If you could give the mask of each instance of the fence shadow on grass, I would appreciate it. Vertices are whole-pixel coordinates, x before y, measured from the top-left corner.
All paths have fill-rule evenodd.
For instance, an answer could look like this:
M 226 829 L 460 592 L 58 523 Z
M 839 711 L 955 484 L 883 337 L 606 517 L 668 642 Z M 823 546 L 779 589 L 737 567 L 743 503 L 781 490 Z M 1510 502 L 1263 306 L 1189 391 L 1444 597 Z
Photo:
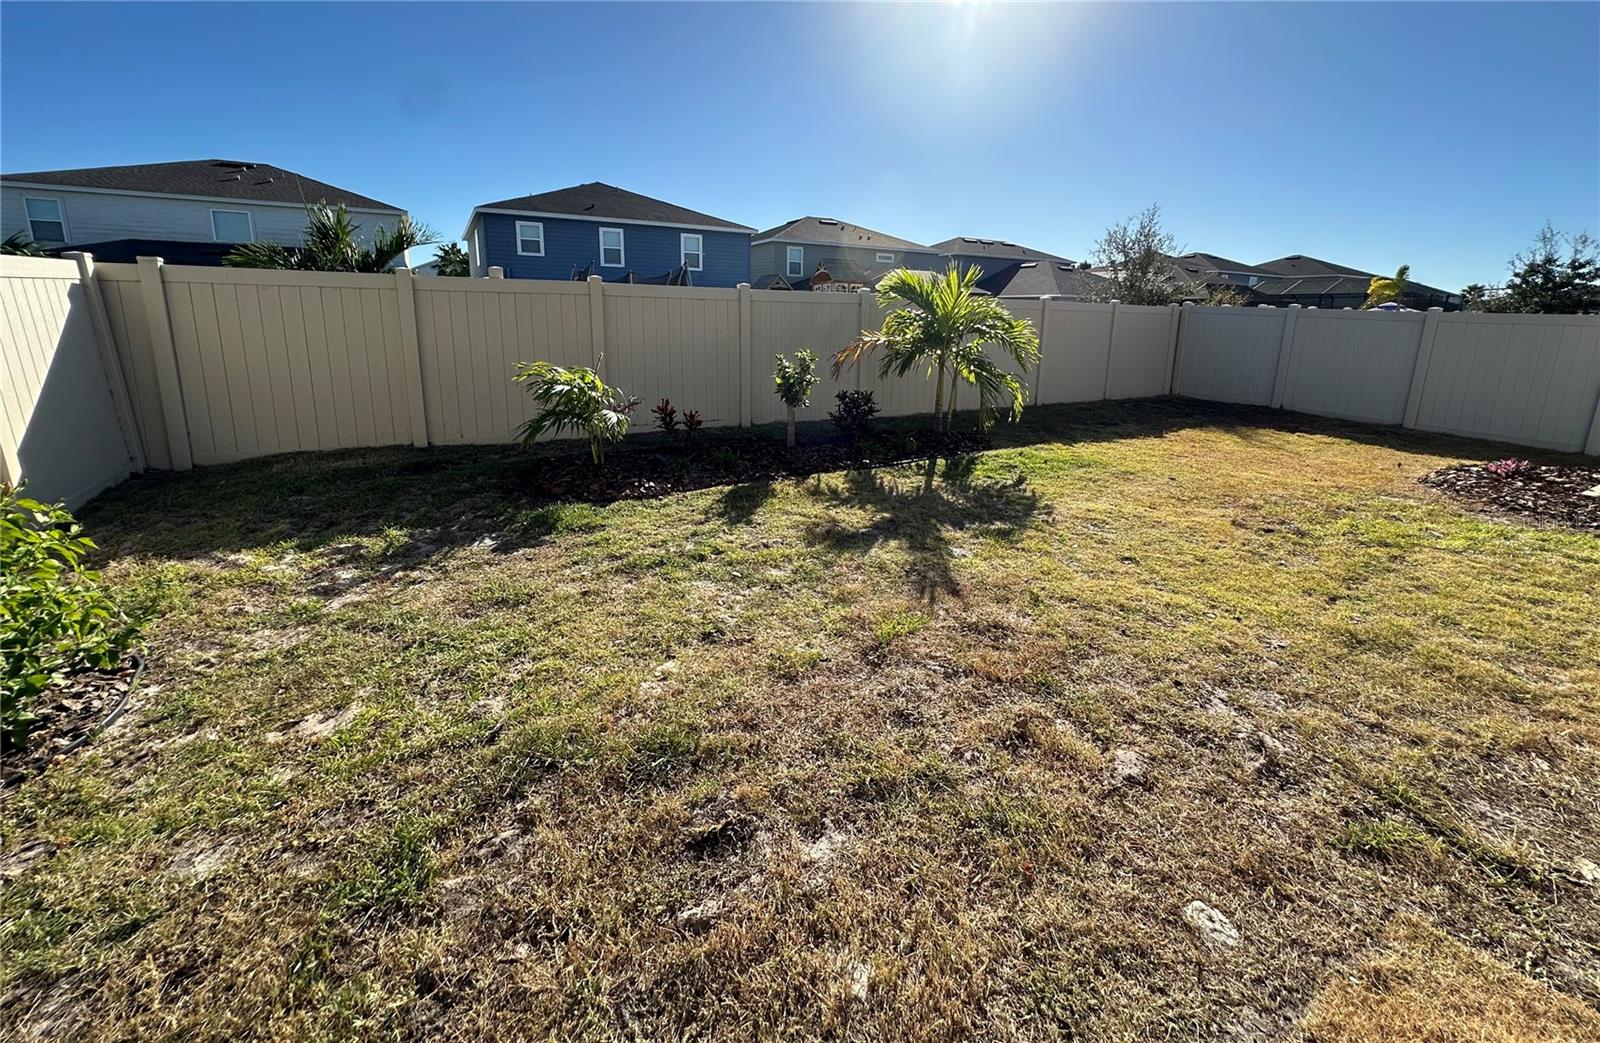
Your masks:
M 145 555 L 185 560 L 279 546 L 298 551 L 330 553 L 341 542 L 379 535 L 392 542 L 376 568 L 407 568 L 473 544 L 509 553 L 593 522 L 592 509 L 559 499 L 529 480 L 531 459 L 578 459 L 587 451 L 573 441 L 533 446 L 396 447 L 276 456 L 177 474 L 156 472 L 140 475 L 101 496 L 81 516 L 106 555 Z M 1442 435 L 1245 407 L 1166 398 L 1140 401 L 1032 407 L 1019 423 L 996 426 L 990 442 L 997 450 L 1047 443 L 1086 444 L 1132 438 L 1154 438 L 1199 426 L 1238 431 L 1244 437 L 1265 437 L 1268 431 L 1303 432 L 1464 460 L 1487 460 L 1509 455 L 1569 462 L 1583 458 Z M 861 532 L 838 528 L 818 532 L 819 541 L 859 550 L 885 539 L 902 539 L 920 563 L 919 589 L 953 591 L 944 530 L 1017 527 L 1038 504 L 1024 508 L 971 479 L 972 456 L 945 459 L 936 481 L 916 490 L 869 470 L 848 471 L 838 501 L 874 511 L 878 517 Z M 770 478 L 727 485 L 711 510 L 732 525 L 747 525 L 774 492 Z M 705 431 L 705 451 L 754 439 L 781 439 L 781 426 L 751 432 L 724 428 Z M 917 437 L 928 430 L 930 417 L 889 418 L 876 425 L 881 433 Z M 803 426 L 802 439 L 818 443 L 831 437 L 826 422 Z M 958 413 L 957 429 L 973 429 L 976 416 Z
M 816 480 L 807 486 L 810 493 L 833 507 L 866 511 L 870 518 L 863 524 L 850 524 L 835 517 L 813 525 L 806 535 L 814 543 L 836 553 L 866 554 L 884 542 L 901 544 L 910 560 L 905 573 L 918 598 L 930 605 L 942 596 L 960 597 L 961 589 L 951 562 L 959 552 L 953 537 L 970 532 L 986 536 L 1011 537 L 1032 524 L 1043 508 L 1043 501 L 1019 476 L 1012 481 L 976 479 L 977 455 L 944 458 L 929 458 L 923 463 L 894 469 L 848 471 L 838 481 Z

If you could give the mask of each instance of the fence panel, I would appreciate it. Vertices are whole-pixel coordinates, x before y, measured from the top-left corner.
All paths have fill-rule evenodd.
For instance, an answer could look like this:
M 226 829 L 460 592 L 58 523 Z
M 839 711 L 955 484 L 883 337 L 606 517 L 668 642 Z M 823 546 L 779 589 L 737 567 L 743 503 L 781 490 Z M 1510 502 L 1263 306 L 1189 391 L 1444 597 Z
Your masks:
M 1288 355 L 1283 407 L 1307 413 L 1375 423 L 1400 424 L 1404 418 L 1408 394 L 1425 323 L 1424 314 L 1307 310 L 1298 312 Z
M 1441 316 L 1427 362 L 1415 427 L 1424 429 L 1567 451 L 1584 450 L 1600 405 L 1600 316 L 1575 316 L 1454 314 Z
M 283 452 L 392 444 L 410 440 L 410 425 L 393 278 L 387 276 L 328 273 L 268 272 L 167 265 L 162 272 L 195 463 L 218 463 Z
M 1185 309 L 1173 392 L 1180 395 L 1223 402 L 1263 405 L 1271 404 L 1287 309 L 1194 307 Z
M 912 412 L 904 381 L 879 381 L 874 358 L 842 372 L 836 381 L 831 374 L 831 360 L 836 351 L 858 339 L 865 325 L 882 322 L 871 294 L 832 292 L 751 291 L 751 346 L 750 387 L 752 423 L 761 424 L 785 419 L 785 409 L 774 393 L 774 355 L 808 349 L 818 356 L 819 381 L 810 397 L 810 405 L 797 411 L 797 420 L 824 420 L 834 405 L 838 390 L 871 389 L 884 415 Z
M 28 495 L 43 500 L 64 500 L 73 508 L 130 474 L 130 458 L 96 339 L 86 291 L 74 260 L 7 256 L 0 260 L 0 466 L 8 482 L 28 481 Z
M 122 370 L 127 382 L 139 435 L 142 441 L 148 466 L 162 468 L 171 467 L 171 453 L 162 408 L 159 385 L 150 341 L 149 322 L 136 264 L 96 264 L 94 271 L 106 306 L 108 320 Z
M 1111 335 L 1113 305 L 1069 302 L 1047 302 L 1048 310 L 1040 371 L 1036 378 L 1039 384 L 1038 403 L 1045 404 L 1098 400 L 1104 397 Z
M 565 366 L 596 365 L 589 289 L 586 283 L 524 280 L 482 280 L 417 278 L 414 295 L 428 439 L 435 444 L 500 443 L 511 440 L 533 411 L 525 391 L 512 381 L 518 364 L 542 360 Z
M 1174 329 L 1177 318 L 1176 309 L 1165 306 L 1142 306 L 1119 304 L 1103 397 L 1110 399 L 1126 399 L 1161 395 L 1167 393 L 1171 371 Z
M 604 294 L 605 379 L 643 400 L 634 420 L 640 431 L 654 427 L 650 409 L 667 397 L 681 410 L 697 410 L 707 425 L 739 425 L 741 408 L 739 303 L 737 290 L 623 285 L 607 287 Z

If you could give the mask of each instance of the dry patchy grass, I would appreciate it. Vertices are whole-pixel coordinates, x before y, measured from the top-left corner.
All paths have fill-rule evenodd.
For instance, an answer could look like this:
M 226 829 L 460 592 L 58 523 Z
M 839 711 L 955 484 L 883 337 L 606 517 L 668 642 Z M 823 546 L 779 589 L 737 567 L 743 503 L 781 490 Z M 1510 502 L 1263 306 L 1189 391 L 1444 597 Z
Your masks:
M 1599 860 L 1600 539 L 1476 517 L 1415 483 L 1440 464 L 1497 452 L 1472 443 L 1160 402 L 1126 407 L 1035 409 L 989 453 L 936 465 L 772 482 L 603 506 L 526 503 L 511 449 L 390 450 L 274 460 L 129 483 L 88 512 L 113 582 L 161 612 L 134 713 L 90 752 L 5 795 L 0 1034 L 89 1039 L 938 1039 L 1361 1038 L 1389 1020 L 1425 1038 L 1474 1038 L 1473 1021 L 1551 1023 L 1590 1034 L 1600 990 L 1600 905 L 1583 860 Z M 1196 899 L 1222 911 L 1241 932 L 1237 946 L 1211 947 L 1179 915 Z

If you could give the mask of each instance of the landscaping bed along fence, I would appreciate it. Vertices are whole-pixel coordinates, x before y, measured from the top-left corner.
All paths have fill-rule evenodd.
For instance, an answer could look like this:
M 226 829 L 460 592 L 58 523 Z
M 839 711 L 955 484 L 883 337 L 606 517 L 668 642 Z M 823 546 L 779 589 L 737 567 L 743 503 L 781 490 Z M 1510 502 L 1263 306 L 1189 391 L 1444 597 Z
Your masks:
M 512 377 L 520 361 L 598 367 L 606 381 L 650 404 L 664 398 L 699 413 L 707 426 L 750 426 L 784 419 L 772 390 L 773 355 L 809 348 L 825 359 L 884 318 L 873 295 L 622 285 L 585 282 L 417 277 L 404 268 L 386 276 L 168 266 L 152 257 L 135 264 L 97 264 L 86 254 L 68 259 L 0 258 L 0 480 L 28 480 L 30 496 L 78 505 L 137 470 L 186 468 L 287 452 L 401 444 L 506 443 L 533 408 Z M 1141 306 L 1019 299 L 1006 305 L 1040 332 L 1042 362 L 1026 376 L 1032 404 L 1179 395 L 1469 436 L 1554 450 L 1600 454 L 1600 316 L 1491 315 Z M 931 412 L 932 385 L 919 377 L 880 379 L 871 365 L 822 376 L 799 420 L 823 419 L 841 389 L 869 390 L 885 417 Z

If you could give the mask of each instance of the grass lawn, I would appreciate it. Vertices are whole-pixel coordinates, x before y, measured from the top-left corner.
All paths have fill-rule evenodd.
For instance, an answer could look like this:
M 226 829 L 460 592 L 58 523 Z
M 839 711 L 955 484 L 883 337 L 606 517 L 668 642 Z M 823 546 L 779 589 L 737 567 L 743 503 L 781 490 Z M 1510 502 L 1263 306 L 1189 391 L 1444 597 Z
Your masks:
M 736 486 L 601 506 L 528 502 L 516 449 L 387 450 L 282 458 L 130 482 L 85 512 L 111 582 L 159 611 L 133 711 L 87 751 L 4 795 L 0 1036 L 124 1039 L 1259 1039 L 1600 1039 L 1600 881 L 1600 727 L 1600 538 L 1478 516 L 1416 483 L 1444 463 L 1505 455 L 1500 446 L 1160 400 L 1138 405 L 1033 409 L 983 454 L 925 465 Z M 1198 901 L 1224 916 L 1238 937 L 1207 940 Z M 24 865 L 17 853 L 44 839 L 51 851 Z

